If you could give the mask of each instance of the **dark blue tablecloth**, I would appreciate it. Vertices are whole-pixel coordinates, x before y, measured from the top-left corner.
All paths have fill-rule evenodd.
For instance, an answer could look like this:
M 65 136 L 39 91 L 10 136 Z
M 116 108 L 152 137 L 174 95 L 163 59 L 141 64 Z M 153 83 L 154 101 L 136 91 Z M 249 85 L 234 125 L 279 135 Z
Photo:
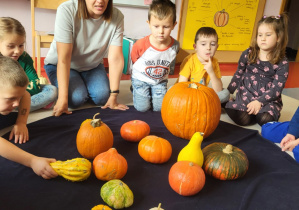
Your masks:
M 49 117 L 28 125 L 30 136 L 30 141 L 18 147 L 39 156 L 52 157 L 58 160 L 64 160 L 81 157 L 76 148 L 76 135 L 81 123 L 86 119 L 92 118 L 95 113 L 100 112 L 100 117 L 111 129 L 114 135 L 114 146 L 128 161 L 128 172 L 122 180 L 130 187 L 134 194 L 134 205 L 128 209 L 147 210 L 161 203 L 164 210 L 211 209 L 226 209 L 230 210 L 237 209 L 299 209 L 299 165 L 287 154 L 283 152 L 274 144 L 260 136 L 257 131 L 246 129 L 223 122 L 220 122 L 215 132 L 202 142 L 202 147 L 214 142 L 226 142 L 238 147 L 247 154 L 249 161 L 249 169 L 246 175 L 241 179 L 232 181 L 220 181 L 206 175 L 206 182 L 204 188 L 197 195 L 190 197 L 184 197 L 179 195 L 170 188 L 168 181 L 168 173 L 171 167 L 176 161 L 179 151 L 189 142 L 174 136 L 166 129 L 162 121 L 160 112 L 149 111 L 144 113 L 138 112 L 132 106 L 128 111 L 106 110 L 95 108 L 75 111 L 70 115 L 64 115 L 60 117 Z M 40 210 L 79 209 L 85 210 L 103 202 L 100 196 L 100 190 L 104 182 L 97 180 L 93 173 L 86 181 L 76 183 L 67 181 L 61 177 L 49 180 L 45 180 L 34 173 L 31 169 L 0 157 L 0 209 L 8 210 L 13 209 Z M 151 135 L 156 135 L 169 140 L 173 148 L 173 153 L 171 158 L 167 163 L 158 165 L 145 162 L 138 154 L 138 143 L 133 143 L 123 140 L 120 135 L 120 128 L 123 123 L 136 119 L 143 120 L 151 126 Z M 8 138 L 8 133 L 3 137 Z

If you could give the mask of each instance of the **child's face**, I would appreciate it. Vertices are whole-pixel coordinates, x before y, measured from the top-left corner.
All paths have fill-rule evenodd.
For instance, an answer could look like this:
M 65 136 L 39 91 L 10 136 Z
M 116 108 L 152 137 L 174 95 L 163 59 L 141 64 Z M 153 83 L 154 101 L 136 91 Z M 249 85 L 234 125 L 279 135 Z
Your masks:
M 257 44 L 261 51 L 269 52 L 273 50 L 275 47 L 278 41 L 278 39 L 277 35 L 274 30 L 272 26 L 268 24 L 261 24 L 258 29 L 257 42 Z
M 89 14 L 92 18 L 97 19 L 102 15 L 103 15 L 107 7 L 109 0 L 85 0 L 86 6 Z
M 211 56 L 212 57 L 213 57 L 218 47 L 218 41 L 216 36 L 205 36 L 199 35 L 199 37 L 197 41 L 194 45 L 194 48 L 200 61 L 203 62 L 207 62 Z
M 11 112 L 17 107 L 19 106 L 20 101 L 24 95 L 27 87 L 7 87 L 9 86 L 3 87 L 3 85 L 0 89 L 0 114 L 5 115 L 9 114 Z
M 15 34 L 5 34 L 0 41 L 0 53 L 4 56 L 9 57 L 17 61 L 24 51 L 24 48 L 25 38 L 26 37 Z
M 153 15 L 151 15 L 150 21 L 147 21 L 147 22 L 152 33 L 152 36 L 156 42 L 157 43 L 165 43 L 169 40 L 171 32 L 174 28 L 177 22 L 173 23 L 173 18 L 170 16 L 164 19 L 160 20 L 156 17 Z

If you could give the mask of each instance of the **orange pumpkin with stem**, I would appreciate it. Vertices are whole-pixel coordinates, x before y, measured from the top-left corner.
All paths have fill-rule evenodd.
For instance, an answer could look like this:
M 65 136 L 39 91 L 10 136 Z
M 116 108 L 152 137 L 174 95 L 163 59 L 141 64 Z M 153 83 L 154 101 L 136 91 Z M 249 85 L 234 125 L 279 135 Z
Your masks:
M 223 10 L 219 11 L 216 12 L 214 16 L 214 22 L 217 27 L 223 27 L 228 24 L 229 16 L 229 15 L 225 10 L 224 8 Z
M 128 167 L 126 159 L 121 155 L 119 154 L 115 148 L 110 148 L 108 151 L 101 153 L 98 155 L 96 157 L 93 161 L 93 170 L 95 174 L 98 179 L 104 181 L 108 181 L 114 179 L 120 179 L 124 177 L 127 172 Z
M 202 168 L 198 165 L 192 162 L 188 161 L 177 161 L 171 168 L 169 172 L 169 183 L 172 189 L 179 194 L 185 196 L 191 196 L 196 194 L 200 191 L 201 191 L 205 184 L 205 174 Z
M 78 131 L 76 140 L 77 148 L 80 154 L 84 157 L 88 159 L 92 159 L 94 158 L 99 154 L 106 151 L 112 147 L 113 145 L 113 134 L 111 130 L 106 124 L 101 121 L 101 119 L 95 119 L 95 117 L 100 113 L 98 113 L 94 115 L 93 119 L 88 119 L 83 122 L 80 127 L 79 131 Z
M 150 134 L 150 127 L 146 122 L 139 120 L 133 120 L 123 124 L 120 130 L 120 135 L 121 133 L 122 138 L 128 141 L 135 142 L 139 142 L 140 140 Z
M 176 84 L 171 88 L 167 92 L 164 97 L 162 104 L 161 114 L 164 124 L 169 131 L 174 135 L 178 137 L 190 140 L 194 133 L 199 132 L 204 133 L 204 138 L 208 137 L 216 128 L 219 124 L 221 112 L 221 106 L 220 101 L 218 96 L 213 89 L 205 86 L 198 83 L 186 82 L 181 82 Z
M 153 135 L 149 135 L 144 138 L 139 142 L 138 147 L 138 152 L 139 154 L 145 161 L 159 164 L 167 162 L 170 158 L 172 153 L 172 147 L 168 140 Z

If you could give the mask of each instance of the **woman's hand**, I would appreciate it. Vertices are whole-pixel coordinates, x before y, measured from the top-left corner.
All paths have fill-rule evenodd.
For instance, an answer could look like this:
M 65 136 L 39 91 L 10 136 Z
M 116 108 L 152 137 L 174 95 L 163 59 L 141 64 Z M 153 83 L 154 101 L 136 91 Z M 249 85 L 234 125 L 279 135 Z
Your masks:
M 71 114 L 73 113 L 69 111 L 68 108 L 68 104 L 58 98 L 57 102 L 53 109 L 53 113 L 52 115 L 57 117 L 63 114 L 63 113 L 67 114 Z
M 262 105 L 259 101 L 255 100 L 251 102 L 247 105 L 248 110 L 247 108 L 247 111 L 250 116 L 252 114 L 257 115 L 260 110 Z
M 117 101 L 117 95 L 110 95 L 110 96 L 107 102 L 104 106 L 100 107 L 103 109 L 106 109 L 108 106 L 110 109 L 114 109 L 123 110 L 123 111 L 129 109 L 129 107 L 125 105 L 121 104 L 118 104 Z

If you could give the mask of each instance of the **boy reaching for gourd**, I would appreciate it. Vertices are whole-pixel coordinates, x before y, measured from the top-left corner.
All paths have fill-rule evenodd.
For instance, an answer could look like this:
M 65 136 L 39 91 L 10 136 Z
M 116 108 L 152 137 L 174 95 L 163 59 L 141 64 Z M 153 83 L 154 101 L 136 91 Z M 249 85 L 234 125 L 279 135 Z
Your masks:
M 0 56 L 0 122 L 1 128 L 8 126 L 10 126 L 7 119 L 16 117 L 15 124 L 13 129 L 10 134 L 10 140 L 15 135 L 15 143 L 24 143 L 29 140 L 28 130 L 26 125 L 30 107 L 30 94 L 26 90 L 29 80 L 19 63 L 11 58 Z M 0 156 L 28 167 L 31 167 L 34 172 L 45 179 L 55 178 L 58 175 L 52 168 L 49 163 L 57 161 L 55 159 L 51 159 L 35 156 L 23 150 L 1 137 L 0 138 Z M 17 116 L 12 113 L 13 110 L 18 107 L 18 112 Z
M 206 86 L 211 82 L 212 87 L 217 94 L 222 104 L 227 102 L 229 100 L 230 94 L 227 89 L 223 89 L 223 85 L 221 79 L 221 74 L 219 66 L 217 59 L 213 57 L 218 47 L 218 36 L 216 30 L 210 27 L 201 27 L 197 32 L 195 37 L 194 44 L 195 53 L 191 54 L 184 59 L 180 67 L 180 70 L 178 82 L 188 82 L 186 81 L 197 82 Z

